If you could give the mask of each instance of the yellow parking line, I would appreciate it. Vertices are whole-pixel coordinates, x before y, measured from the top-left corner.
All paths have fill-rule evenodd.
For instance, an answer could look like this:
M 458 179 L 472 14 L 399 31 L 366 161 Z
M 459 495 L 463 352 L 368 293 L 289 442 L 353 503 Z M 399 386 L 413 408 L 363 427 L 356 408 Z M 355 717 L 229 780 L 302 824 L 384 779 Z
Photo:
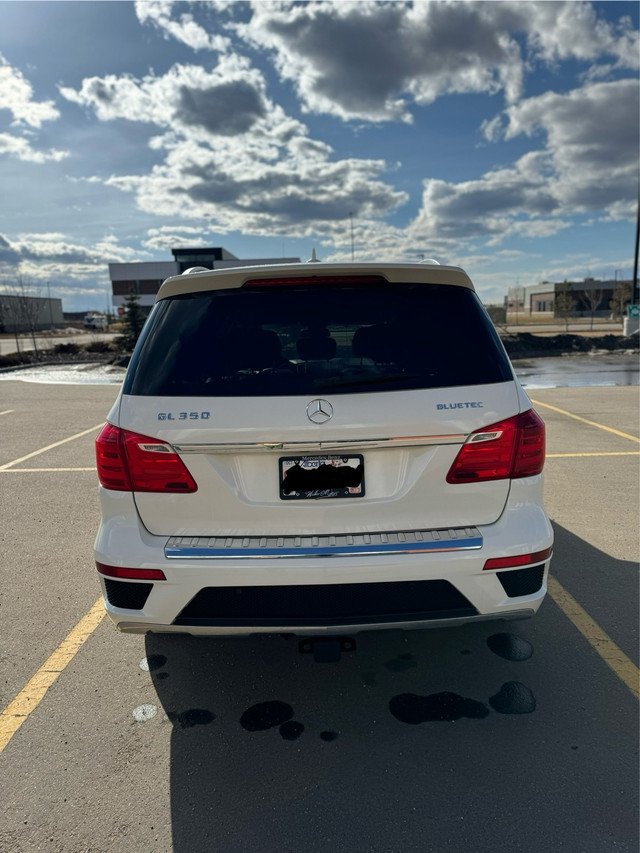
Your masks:
M 44 697 L 47 691 L 57 679 L 76 654 L 80 648 L 101 622 L 105 614 L 102 598 L 99 598 L 84 617 L 76 625 L 15 698 L 0 715 L 0 754 L 12 737 Z
M 531 402 L 538 406 L 542 406 L 549 409 L 589 425 L 594 426 L 635 442 L 640 443 L 640 438 L 628 434 L 607 426 L 587 419 L 549 404 L 538 401 L 531 398 Z
M 637 699 L 639 696 L 639 686 L 640 674 L 638 669 L 635 665 L 555 578 L 549 575 L 548 580 L 548 589 L 549 595 L 604 661 L 626 685 Z
M 614 451 L 612 452 L 594 452 L 572 453 L 564 453 L 546 454 L 545 459 L 557 458 L 578 457 L 589 457 L 612 456 L 640 456 L 640 451 Z
M 0 471 L 5 470 L 19 463 L 78 438 L 82 437 L 98 430 L 103 426 L 103 421 L 101 423 L 86 430 L 54 443 L 7 463 L 0 465 Z
M 1 412 L 0 411 L 0 416 L 3 415 L 11 413 L 12 413 L 16 410 L 5 410 Z

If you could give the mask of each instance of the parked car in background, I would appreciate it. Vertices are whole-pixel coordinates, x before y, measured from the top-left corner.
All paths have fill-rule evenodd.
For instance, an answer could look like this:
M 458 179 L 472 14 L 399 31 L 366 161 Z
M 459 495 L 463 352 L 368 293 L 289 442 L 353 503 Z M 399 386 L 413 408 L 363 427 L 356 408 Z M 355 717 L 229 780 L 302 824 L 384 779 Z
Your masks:
M 463 269 L 435 264 L 322 264 L 317 263 L 188 272 L 165 281 L 133 354 L 121 391 L 95 444 L 103 514 L 94 549 L 107 611 L 120 631 L 137 632 L 346 634 L 369 629 L 456 625 L 479 620 L 533 616 L 544 598 L 553 534 L 541 501 L 546 429 L 517 380 L 492 324 Z

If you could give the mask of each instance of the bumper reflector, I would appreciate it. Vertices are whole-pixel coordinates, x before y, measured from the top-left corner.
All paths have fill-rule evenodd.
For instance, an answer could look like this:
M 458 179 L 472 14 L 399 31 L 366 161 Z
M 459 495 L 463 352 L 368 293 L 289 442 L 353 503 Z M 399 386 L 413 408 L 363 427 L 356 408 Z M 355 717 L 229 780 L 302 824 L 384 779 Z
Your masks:
M 118 567 L 106 565 L 96 561 L 96 567 L 98 572 L 106 576 L 118 578 L 149 580 L 167 580 L 162 570 L 156 569 L 132 568 Z
M 493 558 L 486 561 L 483 570 L 500 569 L 530 565 L 546 561 L 551 556 L 552 550 L 552 546 L 544 550 L 528 554 L 497 558 Z

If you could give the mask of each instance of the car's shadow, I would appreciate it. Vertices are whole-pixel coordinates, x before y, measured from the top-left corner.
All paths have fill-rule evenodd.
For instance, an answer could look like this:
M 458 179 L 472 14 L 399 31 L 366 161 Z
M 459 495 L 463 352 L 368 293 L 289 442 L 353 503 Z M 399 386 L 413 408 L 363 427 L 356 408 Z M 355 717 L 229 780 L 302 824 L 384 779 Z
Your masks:
M 562 778 L 545 778 L 555 763 L 570 756 L 574 769 L 582 754 L 569 751 L 582 736 L 572 703 L 589 702 L 571 683 L 572 674 L 584 666 L 575 647 L 575 629 L 552 604 L 545 604 L 534 621 L 478 623 L 460 628 L 405 632 L 370 632 L 357 635 L 357 649 L 333 663 L 316 663 L 312 654 L 300 654 L 297 640 L 274 636 L 227 639 L 196 638 L 182 635 L 146 635 L 147 663 L 164 712 L 172 724 L 170 775 L 173 848 L 177 853 L 270 851 L 304 853 L 312 851 L 392 851 L 491 850 L 527 838 L 523 850 L 550 849 L 540 808 L 552 809 L 546 821 L 573 824 L 579 849 L 590 850 L 589 824 L 573 802 L 565 802 Z M 579 554 L 585 560 L 590 546 L 560 530 L 558 563 Z M 506 807 L 519 831 L 503 823 Z M 587 761 L 598 763 L 599 746 L 595 744 Z M 607 668 L 595 661 L 599 675 Z M 598 552 L 603 563 L 612 559 Z M 618 831 L 633 834 L 631 826 Z

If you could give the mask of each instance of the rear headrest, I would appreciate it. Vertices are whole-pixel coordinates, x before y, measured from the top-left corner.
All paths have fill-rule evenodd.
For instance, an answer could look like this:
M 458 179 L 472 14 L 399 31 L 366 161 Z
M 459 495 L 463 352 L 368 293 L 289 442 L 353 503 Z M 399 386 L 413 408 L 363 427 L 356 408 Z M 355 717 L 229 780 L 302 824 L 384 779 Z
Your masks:
M 299 357 L 305 360 L 329 360 L 335 357 L 337 347 L 336 342 L 330 335 L 329 330 L 323 327 L 311 327 L 302 331 L 300 339 L 297 342 L 297 349 Z

